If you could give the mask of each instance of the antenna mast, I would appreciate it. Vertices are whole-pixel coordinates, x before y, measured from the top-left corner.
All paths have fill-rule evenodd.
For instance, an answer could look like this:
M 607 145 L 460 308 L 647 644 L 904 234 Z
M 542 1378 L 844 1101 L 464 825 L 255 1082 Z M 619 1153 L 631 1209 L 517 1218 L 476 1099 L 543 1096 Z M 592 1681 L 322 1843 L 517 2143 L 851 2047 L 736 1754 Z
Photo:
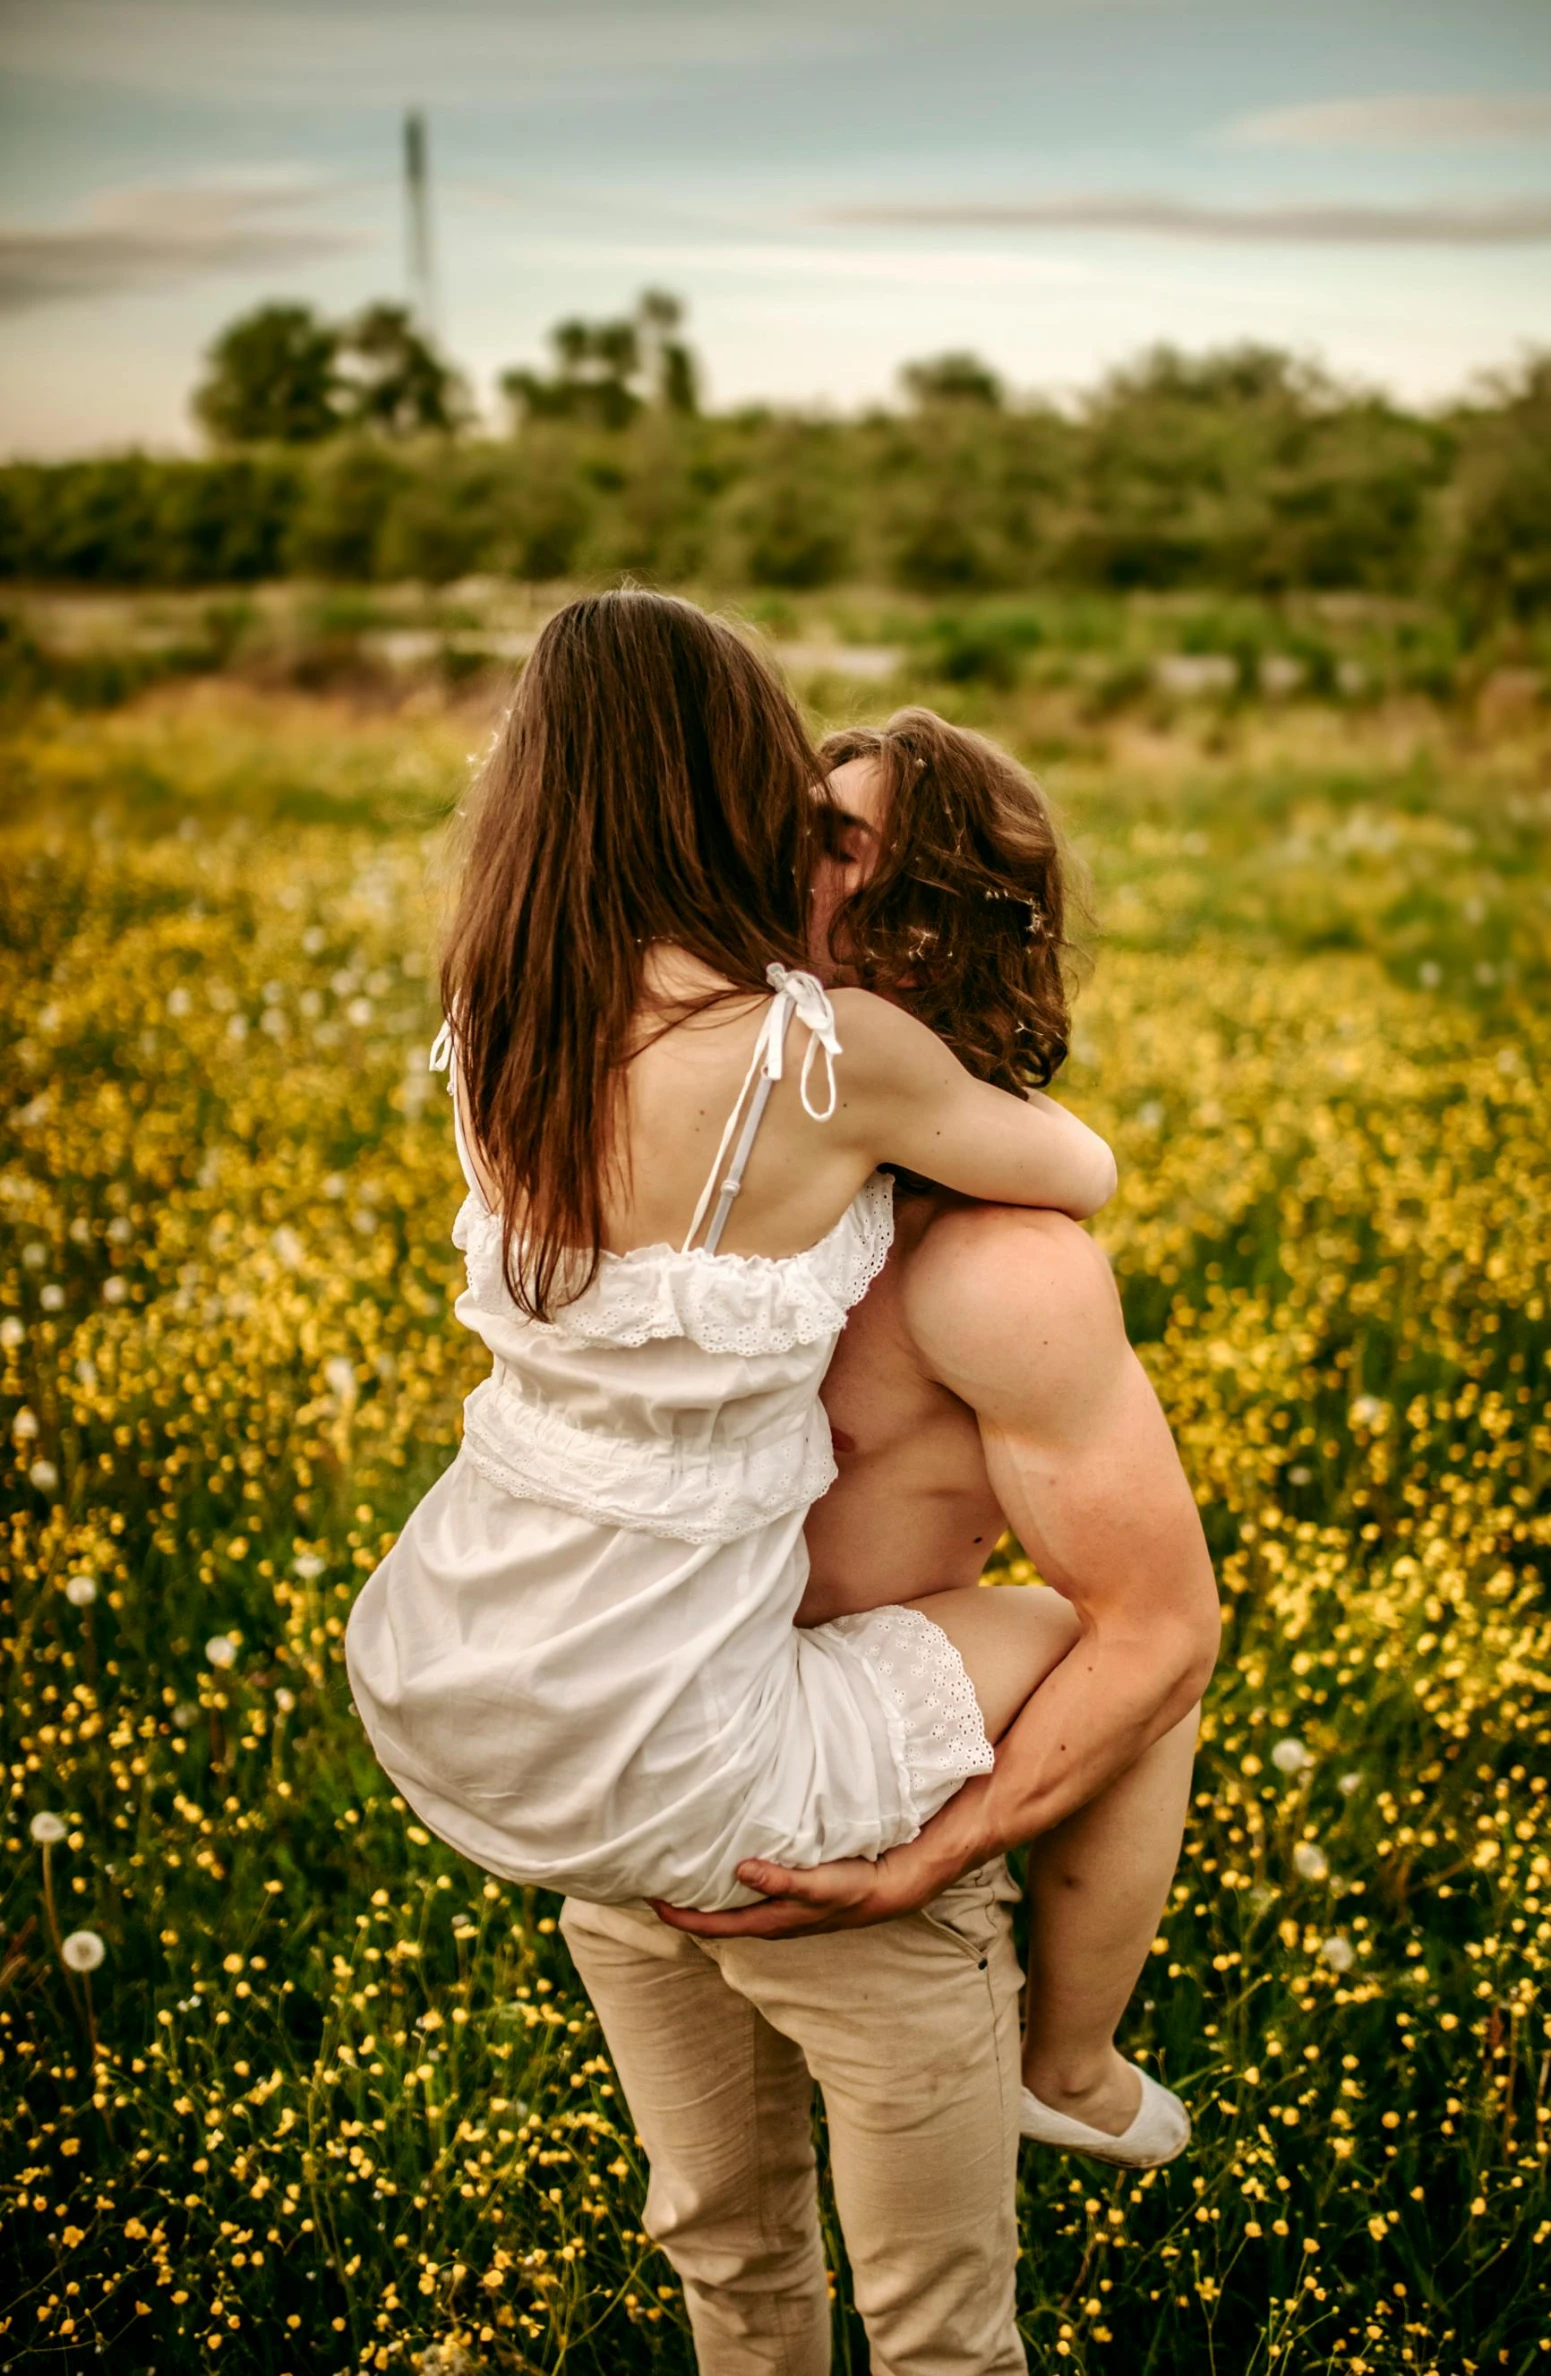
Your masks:
M 435 336 L 436 312 L 429 205 L 428 150 L 425 117 L 418 111 L 410 111 L 404 118 L 404 164 L 406 211 L 408 293 L 411 307 L 424 334 Z

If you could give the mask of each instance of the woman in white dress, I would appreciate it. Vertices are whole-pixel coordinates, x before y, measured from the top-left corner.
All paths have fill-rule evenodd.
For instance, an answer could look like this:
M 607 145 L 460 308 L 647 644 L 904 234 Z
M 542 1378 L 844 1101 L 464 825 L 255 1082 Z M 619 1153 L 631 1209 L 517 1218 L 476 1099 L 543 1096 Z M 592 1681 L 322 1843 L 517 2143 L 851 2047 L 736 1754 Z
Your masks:
M 903 1844 L 993 1755 L 974 1681 L 947 1633 L 919 1608 L 877 1608 L 799 1631 L 806 1512 L 836 1474 L 819 1389 L 843 1321 L 886 1259 L 892 1231 L 890 1163 L 970 1196 L 1089 1215 L 1112 1193 L 1114 1162 L 1105 1143 L 1047 1098 L 1017 1096 L 974 1079 L 925 1026 L 869 992 L 826 992 L 803 966 L 824 774 L 786 694 L 732 631 L 686 603 L 635 591 L 577 600 L 543 630 L 486 773 L 442 982 L 457 1144 L 469 1191 L 453 1227 L 469 1276 L 455 1313 L 490 1346 L 492 1373 L 466 1399 L 463 1443 L 358 1598 L 346 1635 L 350 1685 L 377 1756 L 403 1797 L 432 1831 L 491 1872 L 586 1899 L 726 1909 L 755 1899 L 735 1871 L 750 1856 L 803 1867 Z M 997 1595 L 998 1700 L 1018 1674 L 1025 1698 L 1049 1668 L 1048 1635 L 1025 1595 Z

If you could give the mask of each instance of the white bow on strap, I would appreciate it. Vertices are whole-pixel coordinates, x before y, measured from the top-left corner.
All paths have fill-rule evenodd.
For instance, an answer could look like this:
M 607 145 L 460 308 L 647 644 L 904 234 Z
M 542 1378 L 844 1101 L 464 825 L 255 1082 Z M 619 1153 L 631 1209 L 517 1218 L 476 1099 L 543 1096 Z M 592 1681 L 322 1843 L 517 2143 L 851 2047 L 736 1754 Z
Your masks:
M 836 1100 L 834 1060 L 842 1051 L 831 1001 L 814 974 L 771 962 L 765 976 L 777 995 L 760 1038 L 771 1040 L 768 1075 L 773 1081 L 782 1077 L 786 1017 L 780 1009 L 784 1000 L 811 1034 L 800 1077 L 800 1092 L 804 1109 L 813 1120 L 826 1121 L 834 1115 Z M 827 1076 L 828 1101 L 822 1113 L 809 1102 L 808 1082 L 818 1052 L 823 1051 Z

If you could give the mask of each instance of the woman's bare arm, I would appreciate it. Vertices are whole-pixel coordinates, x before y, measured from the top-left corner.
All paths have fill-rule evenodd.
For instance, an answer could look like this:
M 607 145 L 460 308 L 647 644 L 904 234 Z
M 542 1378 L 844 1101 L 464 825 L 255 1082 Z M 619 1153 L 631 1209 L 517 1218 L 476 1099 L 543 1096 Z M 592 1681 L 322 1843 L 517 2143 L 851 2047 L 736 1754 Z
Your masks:
M 893 1004 L 864 992 L 838 992 L 834 1004 L 846 1061 L 841 1068 L 840 1117 L 848 1134 L 860 1138 L 875 1161 L 894 1163 L 980 1201 L 1053 1209 L 1076 1219 L 1088 1218 L 1107 1202 L 1117 1182 L 1114 1156 L 1104 1140 L 1052 1099 L 1039 1093 L 1019 1097 L 974 1079 L 933 1032 Z

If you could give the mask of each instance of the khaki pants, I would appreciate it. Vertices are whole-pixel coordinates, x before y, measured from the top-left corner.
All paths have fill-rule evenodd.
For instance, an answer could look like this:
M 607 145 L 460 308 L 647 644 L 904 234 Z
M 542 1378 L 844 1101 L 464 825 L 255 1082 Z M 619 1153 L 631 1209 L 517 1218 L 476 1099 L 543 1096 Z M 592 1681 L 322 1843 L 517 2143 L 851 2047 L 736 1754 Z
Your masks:
M 1000 1858 L 963 1878 L 923 1911 L 867 1929 L 782 1941 L 700 1941 L 663 1926 L 649 1910 L 566 1901 L 559 1925 L 597 2013 L 651 2171 L 643 2224 L 681 2278 L 702 2376 L 828 2376 L 831 2326 L 817 2204 L 811 2117 L 813 2083 L 823 2090 L 835 2197 L 876 2376 L 1025 2376 L 1027 2362 L 1014 2322 L 1020 1979 L 1006 1903 L 1017 1890 Z

